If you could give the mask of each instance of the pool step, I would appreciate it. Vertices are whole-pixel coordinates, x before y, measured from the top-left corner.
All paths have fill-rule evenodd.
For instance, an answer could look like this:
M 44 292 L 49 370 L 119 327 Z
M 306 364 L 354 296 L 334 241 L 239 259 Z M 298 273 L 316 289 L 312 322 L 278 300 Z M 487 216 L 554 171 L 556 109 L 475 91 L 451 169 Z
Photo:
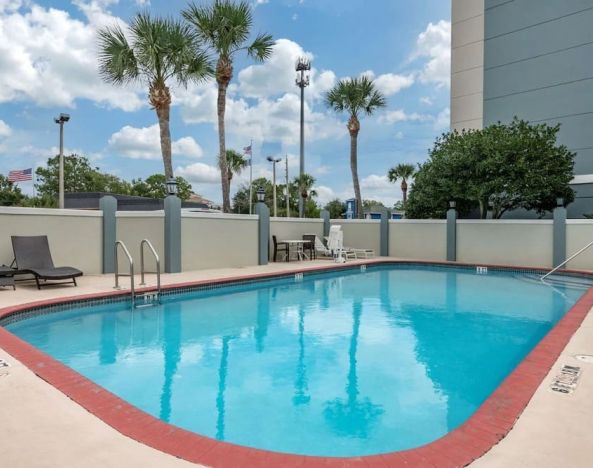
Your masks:
M 143 308 L 155 306 L 160 304 L 160 295 L 158 289 L 153 291 L 149 291 L 136 295 L 135 300 L 133 304 L 135 308 Z
M 550 286 L 562 287 L 567 289 L 580 290 L 587 290 L 592 286 L 590 282 L 583 281 L 583 280 L 577 277 L 565 276 L 559 276 L 561 275 L 547 277 L 545 280 L 541 280 L 541 278 L 537 276 L 533 275 L 523 275 L 519 277 L 526 281 L 533 283 L 540 283 L 546 284 Z

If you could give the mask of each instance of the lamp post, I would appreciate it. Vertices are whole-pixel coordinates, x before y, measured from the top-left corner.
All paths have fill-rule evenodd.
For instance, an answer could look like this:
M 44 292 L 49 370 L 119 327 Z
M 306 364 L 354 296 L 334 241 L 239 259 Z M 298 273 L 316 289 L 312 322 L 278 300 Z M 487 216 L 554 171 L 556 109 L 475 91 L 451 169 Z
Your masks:
M 63 143 L 64 137 L 64 124 L 70 120 L 70 114 L 61 113 L 58 117 L 54 118 L 54 122 L 60 126 L 59 139 L 59 206 L 60 209 L 64 209 L 64 151 L 64 147 Z
M 270 162 L 272 162 L 273 170 L 273 209 L 274 217 L 277 217 L 277 208 L 276 187 L 276 164 L 282 160 L 282 158 L 273 158 L 272 156 L 268 156 L 267 159 Z
M 285 173 L 286 185 L 286 217 L 289 218 L 290 216 L 290 195 L 289 182 L 288 161 L 288 155 L 286 155 Z
M 173 196 L 177 195 L 178 191 L 178 186 L 177 182 L 175 178 L 171 178 L 166 181 L 166 187 L 167 195 L 172 196 Z
M 297 60 L 295 68 L 297 73 L 296 84 L 300 89 L 300 155 L 299 178 L 300 181 L 299 186 L 299 217 L 304 217 L 304 199 L 302 195 L 303 190 L 301 185 L 302 183 L 304 171 L 304 90 L 310 83 L 309 76 L 304 73 L 311 70 L 311 65 L 310 60 L 305 57 L 301 57 Z

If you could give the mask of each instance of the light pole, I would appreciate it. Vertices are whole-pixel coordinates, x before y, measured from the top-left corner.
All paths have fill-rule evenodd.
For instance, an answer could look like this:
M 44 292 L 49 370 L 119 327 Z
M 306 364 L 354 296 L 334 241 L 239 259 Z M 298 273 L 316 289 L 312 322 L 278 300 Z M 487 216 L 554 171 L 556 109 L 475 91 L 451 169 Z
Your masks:
M 56 123 L 60 126 L 59 151 L 59 208 L 64 210 L 64 158 L 63 143 L 64 137 L 63 132 L 64 128 L 64 124 L 70 120 L 70 114 L 61 113 L 58 117 L 54 118 L 55 123 Z
M 290 197 L 289 182 L 288 161 L 288 155 L 286 155 L 285 171 L 286 185 L 286 217 L 289 218 L 290 216 Z
M 272 162 L 273 168 L 273 209 L 274 217 L 277 217 L 277 211 L 276 190 L 276 163 L 280 162 L 283 158 L 273 158 L 272 156 L 268 156 L 267 159 L 268 161 Z
M 299 217 L 304 217 L 304 199 L 302 195 L 302 183 L 303 175 L 305 171 L 304 166 L 304 90 L 310 83 L 309 76 L 304 73 L 311 70 L 311 65 L 310 60 L 305 57 L 301 57 L 297 60 L 295 68 L 297 72 L 296 84 L 300 89 L 300 148 L 299 185 Z

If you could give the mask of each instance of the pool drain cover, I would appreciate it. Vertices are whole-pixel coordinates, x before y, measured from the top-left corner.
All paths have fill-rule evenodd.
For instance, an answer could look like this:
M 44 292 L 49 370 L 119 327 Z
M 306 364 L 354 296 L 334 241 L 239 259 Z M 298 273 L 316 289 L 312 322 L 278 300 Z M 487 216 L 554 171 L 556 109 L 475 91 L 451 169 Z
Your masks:
M 559 393 L 570 394 L 574 392 L 578 383 L 581 373 L 581 368 L 576 366 L 564 365 L 560 372 L 554 379 L 550 386 L 551 390 Z
M 593 355 L 579 354 L 574 356 L 576 357 L 575 358 L 580 361 L 587 363 L 593 364 Z

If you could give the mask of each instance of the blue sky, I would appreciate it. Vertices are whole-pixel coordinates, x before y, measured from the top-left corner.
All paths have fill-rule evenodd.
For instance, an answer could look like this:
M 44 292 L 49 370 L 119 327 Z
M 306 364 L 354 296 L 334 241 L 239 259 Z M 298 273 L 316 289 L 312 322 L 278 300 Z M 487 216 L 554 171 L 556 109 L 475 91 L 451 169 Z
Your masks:
M 402 197 L 399 188 L 386 181 L 386 170 L 400 162 L 416 163 L 425 160 L 434 138 L 449 126 L 450 2 L 443 0 L 266 0 L 253 1 L 255 25 L 254 32 L 270 32 L 278 42 L 270 62 L 260 65 L 238 56 L 227 106 L 227 146 L 239 150 L 254 140 L 254 176 L 271 176 L 271 166 L 264 160 L 267 155 L 289 156 L 289 171 L 295 176 L 298 169 L 299 103 L 292 62 L 301 54 L 312 58 L 311 86 L 306 89 L 306 171 L 316 177 L 320 203 L 335 197 L 347 198 L 352 195 L 349 161 L 349 141 L 344 115 L 334 115 L 323 106 L 322 96 L 338 79 L 368 73 L 387 96 L 389 106 L 371 118 L 364 117 L 359 138 L 359 172 L 364 198 L 378 199 L 390 205 Z M 171 0 L 1 0 L 0 5 L 0 172 L 38 166 L 57 151 L 57 128 L 52 117 L 64 111 L 73 116 L 66 128 L 66 151 L 87 155 L 99 168 L 129 180 L 162 171 L 156 116 L 146 103 L 146 91 L 140 84 L 120 89 L 101 82 L 97 72 L 96 30 L 117 22 L 123 26 L 140 9 L 148 8 L 156 15 L 177 15 L 187 1 Z M 218 202 L 221 198 L 216 162 L 215 85 L 211 82 L 183 89 L 171 83 L 174 97 L 171 120 L 175 172 L 189 179 L 197 193 Z M 233 190 L 248 179 L 245 173 L 234 182 Z M 24 191 L 31 192 L 30 184 L 23 184 Z

